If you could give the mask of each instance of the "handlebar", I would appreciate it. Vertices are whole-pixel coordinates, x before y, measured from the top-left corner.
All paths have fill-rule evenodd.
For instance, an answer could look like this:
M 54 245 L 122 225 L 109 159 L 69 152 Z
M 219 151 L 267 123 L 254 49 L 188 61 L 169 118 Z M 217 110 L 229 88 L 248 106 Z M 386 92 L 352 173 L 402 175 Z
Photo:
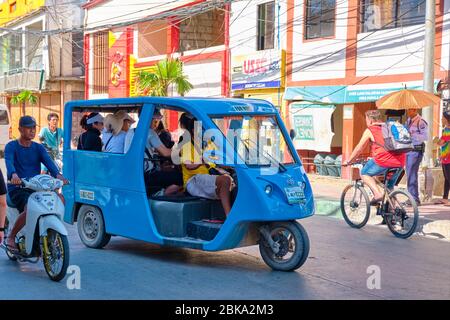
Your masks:
M 347 164 L 343 164 L 344 167 L 358 165 L 363 165 L 363 167 L 366 163 L 367 165 L 368 160 L 366 159 L 359 159 L 357 160 Z
M 11 184 L 19 187 L 26 188 L 29 184 L 29 183 L 26 179 L 22 178 L 19 179 L 21 179 L 21 183 L 19 184 L 14 184 L 11 180 L 7 180 L 7 184 Z M 66 185 L 70 185 L 70 181 L 66 179 L 65 181 L 57 178 L 55 178 L 51 177 L 54 179 L 59 180 L 63 182 L 63 186 Z
M 17 186 L 24 187 L 25 185 L 23 181 L 22 180 L 20 184 L 16 184 L 12 183 L 12 181 L 11 180 L 7 180 L 7 184 L 11 184 Z

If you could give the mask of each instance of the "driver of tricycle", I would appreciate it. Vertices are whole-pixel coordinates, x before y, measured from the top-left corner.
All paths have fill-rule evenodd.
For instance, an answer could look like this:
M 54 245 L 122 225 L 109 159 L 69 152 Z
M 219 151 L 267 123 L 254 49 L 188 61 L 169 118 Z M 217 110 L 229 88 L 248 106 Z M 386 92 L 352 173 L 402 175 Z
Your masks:
M 10 181 L 8 184 L 8 195 L 13 205 L 19 210 L 20 214 L 7 239 L 6 245 L 10 251 L 17 251 L 15 240 L 17 233 L 25 226 L 26 222 L 27 203 L 29 197 L 34 191 L 29 189 L 17 187 L 22 183 L 22 178 L 31 178 L 40 174 L 41 164 L 44 164 L 52 176 L 62 180 L 66 185 L 67 181 L 61 174 L 43 146 L 33 141 L 36 134 L 36 122 L 34 118 L 30 116 L 22 116 L 19 121 L 19 129 L 20 135 L 19 139 L 9 142 L 5 147 L 5 160 L 7 171 L 7 176 Z
M 183 181 L 185 190 L 191 195 L 214 200 L 221 200 L 225 215 L 227 216 L 231 210 L 231 192 L 234 187 L 233 179 L 226 171 L 211 164 L 204 163 L 202 156 L 202 146 L 197 145 L 194 140 L 194 126 L 196 119 L 188 113 L 183 113 L 180 118 L 180 127 L 185 130 L 183 136 L 183 145 L 181 148 L 181 154 Z M 215 174 L 210 174 L 213 170 Z M 186 141 L 184 140 L 187 136 Z

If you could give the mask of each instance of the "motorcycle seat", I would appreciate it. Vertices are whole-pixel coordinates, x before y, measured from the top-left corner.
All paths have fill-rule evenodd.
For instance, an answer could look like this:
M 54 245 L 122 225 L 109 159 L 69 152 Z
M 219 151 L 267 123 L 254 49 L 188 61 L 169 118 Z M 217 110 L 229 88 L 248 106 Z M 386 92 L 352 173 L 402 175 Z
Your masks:
M 9 195 L 8 193 L 6 197 L 7 205 L 8 207 L 12 208 L 17 209 L 16 207 L 11 200 L 10 196 Z

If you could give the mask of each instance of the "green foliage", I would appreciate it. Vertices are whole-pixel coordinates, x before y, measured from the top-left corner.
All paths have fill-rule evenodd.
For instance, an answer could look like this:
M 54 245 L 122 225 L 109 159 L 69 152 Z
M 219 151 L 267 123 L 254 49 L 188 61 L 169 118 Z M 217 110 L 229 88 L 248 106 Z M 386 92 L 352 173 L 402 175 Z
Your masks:
M 13 97 L 12 96 L 11 103 L 14 104 L 18 104 L 22 103 L 24 104 L 28 102 L 29 103 L 33 105 L 37 104 L 38 98 L 31 90 L 22 90 L 19 94 Z
M 137 91 L 138 95 L 155 96 L 168 96 L 170 86 L 175 87 L 178 94 L 183 96 L 188 92 L 193 89 L 193 85 L 188 81 L 188 77 L 183 72 L 183 63 L 178 59 L 167 58 L 160 61 L 155 66 L 153 71 L 141 71 L 137 77 Z

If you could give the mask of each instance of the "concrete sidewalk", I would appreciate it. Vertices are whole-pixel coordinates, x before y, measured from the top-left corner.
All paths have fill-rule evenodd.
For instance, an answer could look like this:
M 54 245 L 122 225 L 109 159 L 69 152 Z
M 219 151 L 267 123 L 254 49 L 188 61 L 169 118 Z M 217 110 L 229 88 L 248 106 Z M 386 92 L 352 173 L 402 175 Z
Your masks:
M 309 174 L 308 176 L 312 185 L 316 203 L 316 214 L 334 217 L 342 219 L 340 204 L 340 199 L 343 189 L 352 181 L 336 178 Z M 425 203 L 419 207 L 419 224 L 417 228 L 417 233 L 424 236 L 446 240 L 450 241 L 450 208 L 439 204 Z M 381 217 L 377 216 L 373 209 L 368 224 L 376 225 L 381 223 Z M 406 186 L 399 186 L 401 188 Z

